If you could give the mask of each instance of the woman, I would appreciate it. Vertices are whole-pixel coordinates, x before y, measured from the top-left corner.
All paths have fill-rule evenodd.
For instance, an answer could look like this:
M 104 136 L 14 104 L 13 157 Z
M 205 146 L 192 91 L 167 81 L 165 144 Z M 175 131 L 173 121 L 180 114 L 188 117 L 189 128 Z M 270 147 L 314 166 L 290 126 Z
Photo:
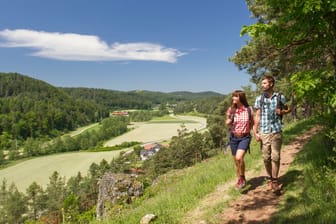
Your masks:
M 253 126 L 253 109 L 249 106 L 244 92 L 240 90 L 237 90 L 232 93 L 232 101 L 231 105 L 228 109 L 226 114 L 227 118 L 226 121 L 226 125 L 230 126 L 230 144 L 231 150 L 235 165 L 236 172 L 238 179 L 236 187 L 239 190 L 244 187 L 246 182 L 245 175 L 245 166 L 244 157 L 249 147 L 251 139 L 250 131 Z

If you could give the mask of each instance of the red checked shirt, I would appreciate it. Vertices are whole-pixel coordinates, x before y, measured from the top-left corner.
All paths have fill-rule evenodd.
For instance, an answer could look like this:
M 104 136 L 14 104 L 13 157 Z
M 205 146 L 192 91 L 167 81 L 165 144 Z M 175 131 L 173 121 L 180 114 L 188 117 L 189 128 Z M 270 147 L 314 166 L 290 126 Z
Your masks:
M 235 134 L 243 134 L 250 133 L 251 126 L 250 128 L 250 126 L 249 115 L 247 107 L 240 107 L 242 108 L 237 108 L 234 115 L 234 121 L 231 127 L 231 132 Z M 231 109 L 229 108 L 227 112 L 228 114 L 232 113 L 230 111 Z M 231 115 L 230 116 L 231 118 Z

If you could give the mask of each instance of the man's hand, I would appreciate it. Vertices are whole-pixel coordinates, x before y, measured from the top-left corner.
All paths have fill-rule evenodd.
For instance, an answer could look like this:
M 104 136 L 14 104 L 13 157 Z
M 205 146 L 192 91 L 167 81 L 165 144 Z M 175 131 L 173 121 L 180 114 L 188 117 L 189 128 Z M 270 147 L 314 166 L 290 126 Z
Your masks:
M 255 135 L 255 138 L 257 142 L 260 142 L 261 141 L 260 134 L 258 133 L 253 134 Z

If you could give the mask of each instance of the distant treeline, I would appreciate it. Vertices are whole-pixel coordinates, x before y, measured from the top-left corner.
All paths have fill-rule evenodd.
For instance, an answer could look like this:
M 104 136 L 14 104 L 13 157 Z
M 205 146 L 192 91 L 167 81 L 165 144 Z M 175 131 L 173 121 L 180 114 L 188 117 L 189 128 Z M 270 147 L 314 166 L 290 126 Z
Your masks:
M 72 130 L 81 126 L 96 122 L 109 115 L 108 109 L 92 101 L 74 98 L 70 96 L 65 92 L 44 82 L 14 73 L 0 73 L 0 148 L 7 148 L 11 146 L 6 145 L 12 140 L 24 140 L 30 137 L 33 138 L 47 136 L 52 137 L 56 136 L 61 132 Z
M 176 92 L 168 93 L 144 91 L 134 91 L 126 92 L 102 89 L 82 88 L 65 88 L 55 87 L 43 81 L 16 73 L 0 73 L 0 150 L 6 150 L 15 149 L 29 138 L 48 139 L 54 138 L 79 127 L 100 121 L 109 116 L 111 111 L 123 109 L 136 109 L 147 110 L 159 107 L 161 111 L 169 109 L 177 113 L 191 112 L 196 111 L 202 113 L 212 113 L 217 104 L 223 99 L 223 95 L 213 92 L 203 92 L 199 93 L 185 92 Z

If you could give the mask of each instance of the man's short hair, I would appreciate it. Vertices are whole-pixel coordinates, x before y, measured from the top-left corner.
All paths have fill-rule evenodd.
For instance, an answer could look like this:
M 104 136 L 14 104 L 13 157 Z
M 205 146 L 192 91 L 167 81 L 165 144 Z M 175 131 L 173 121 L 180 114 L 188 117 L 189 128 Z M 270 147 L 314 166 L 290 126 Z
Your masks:
M 273 84 L 274 87 L 275 81 L 275 80 L 273 76 L 269 75 L 264 75 L 262 79 L 262 80 L 266 80 L 265 79 L 269 81 L 269 82 Z

